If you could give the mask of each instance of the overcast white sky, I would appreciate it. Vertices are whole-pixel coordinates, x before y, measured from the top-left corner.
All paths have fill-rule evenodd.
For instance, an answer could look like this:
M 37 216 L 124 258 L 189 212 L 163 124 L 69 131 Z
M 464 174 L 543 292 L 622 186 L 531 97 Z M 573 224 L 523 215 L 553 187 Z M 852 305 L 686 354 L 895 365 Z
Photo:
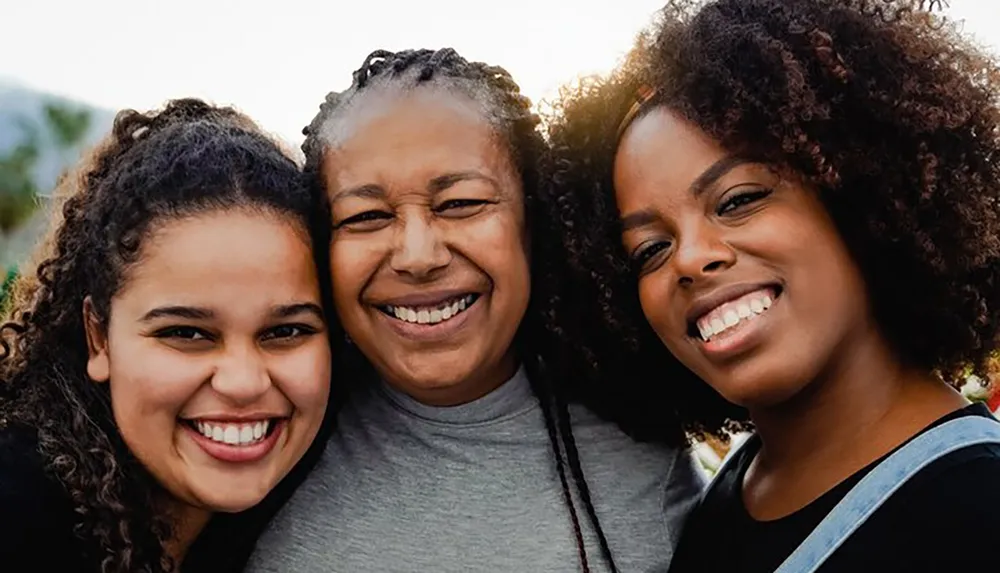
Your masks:
M 0 0 L 0 74 L 24 84 L 113 109 L 157 107 L 170 98 L 190 95 L 240 107 L 268 129 L 293 142 L 301 141 L 300 128 L 310 120 L 327 92 L 349 86 L 350 74 L 374 48 L 454 47 L 466 57 L 505 66 L 534 101 L 551 94 L 561 84 L 583 74 L 608 70 L 629 47 L 636 32 L 645 25 L 663 0 L 259 0 Z M 954 18 L 965 20 L 965 29 L 993 49 L 1000 47 L 1000 0 L 951 0 L 949 11 Z

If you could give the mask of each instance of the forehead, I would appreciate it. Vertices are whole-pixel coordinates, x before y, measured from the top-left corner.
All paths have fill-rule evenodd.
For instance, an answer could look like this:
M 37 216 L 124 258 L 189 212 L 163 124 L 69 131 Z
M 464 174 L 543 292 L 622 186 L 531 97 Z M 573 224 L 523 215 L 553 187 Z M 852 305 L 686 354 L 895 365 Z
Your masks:
M 222 305 L 251 306 L 255 301 L 266 304 L 283 302 L 287 298 L 300 297 L 316 289 L 316 275 L 309 238 L 303 226 L 289 216 L 261 210 L 238 209 L 216 211 L 167 221 L 152 229 L 144 242 L 140 258 L 129 270 L 124 287 L 115 298 L 137 308 L 163 304 Z
M 727 155 L 724 149 L 693 124 L 681 118 L 666 108 L 661 107 L 652 110 L 635 121 L 625 132 L 616 154 L 614 172 L 616 186 L 629 187 L 639 184 L 663 185 L 686 188 L 711 166 Z
M 433 87 L 421 88 L 402 93 L 375 91 L 358 99 L 342 118 L 334 119 L 327 128 L 331 143 L 324 161 L 324 175 L 331 184 L 331 190 L 382 179 L 399 180 L 432 178 L 449 171 L 478 170 L 499 178 L 512 171 L 510 155 L 489 120 L 484 107 L 470 97 Z

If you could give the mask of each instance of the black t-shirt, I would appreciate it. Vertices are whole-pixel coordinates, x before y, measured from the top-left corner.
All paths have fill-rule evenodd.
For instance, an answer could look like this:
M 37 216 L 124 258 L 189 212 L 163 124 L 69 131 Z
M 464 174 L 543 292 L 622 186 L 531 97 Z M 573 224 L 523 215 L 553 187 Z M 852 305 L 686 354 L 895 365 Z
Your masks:
M 821 573 L 884 573 L 1000 571 L 1000 554 L 996 526 L 1000 524 L 1000 444 L 970 446 L 935 461 L 905 484 L 818 569 Z M 669 573 L 773 573 L 791 553 L 863 476 L 877 465 L 877 461 L 860 470 L 799 511 L 778 520 L 763 522 L 752 519 L 742 502 L 741 487 L 745 474 L 761 443 L 753 437 L 746 447 L 729 463 L 717 483 L 685 527 Z M 964 416 L 991 416 L 982 404 L 974 404 L 942 418 L 927 428 Z
M 11 573 L 42 571 L 78 572 L 99 571 L 98 565 L 84 560 L 88 548 L 73 534 L 77 519 L 67 492 L 57 481 L 45 472 L 33 432 L 22 428 L 0 429 L 0 571 Z M 287 499 L 315 462 L 321 450 L 323 440 L 318 440 L 296 469 L 258 506 L 240 514 L 217 514 L 191 547 L 181 567 L 181 573 L 225 573 L 242 571 L 257 538 L 268 521 Z

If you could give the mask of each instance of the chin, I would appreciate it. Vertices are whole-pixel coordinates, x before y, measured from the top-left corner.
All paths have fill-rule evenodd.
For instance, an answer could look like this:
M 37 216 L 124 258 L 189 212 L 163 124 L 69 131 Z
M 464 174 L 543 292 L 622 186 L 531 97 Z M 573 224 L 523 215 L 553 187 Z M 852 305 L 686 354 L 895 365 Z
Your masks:
M 715 373 L 710 376 L 703 377 L 703 380 L 710 380 L 709 384 L 727 401 L 749 410 L 773 408 L 791 400 L 804 389 L 807 383 L 785 372 L 768 369 L 755 369 L 751 370 L 737 367 L 738 371 L 725 374 Z M 747 363 L 739 366 L 749 366 Z
M 455 360 L 447 356 L 438 357 L 425 355 L 418 365 L 410 364 L 400 364 L 398 368 L 393 368 L 394 376 L 403 386 L 421 389 L 442 389 L 458 385 L 470 377 L 474 369 L 465 364 L 457 364 Z
M 256 481 L 249 483 L 240 483 L 241 480 L 234 479 L 225 484 L 205 484 L 201 487 L 191 492 L 194 499 L 192 504 L 212 512 L 227 513 L 236 513 L 244 511 L 260 503 L 277 483 L 264 485 Z
M 259 492 L 247 492 L 247 495 L 242 495 L 236 490 L 231 490 L 226 494 L 221 496 L 203 497 L 201 505 L 210 511 L 221 513 L 238 513 L 254 507 L 262 501 L 266 495 Z

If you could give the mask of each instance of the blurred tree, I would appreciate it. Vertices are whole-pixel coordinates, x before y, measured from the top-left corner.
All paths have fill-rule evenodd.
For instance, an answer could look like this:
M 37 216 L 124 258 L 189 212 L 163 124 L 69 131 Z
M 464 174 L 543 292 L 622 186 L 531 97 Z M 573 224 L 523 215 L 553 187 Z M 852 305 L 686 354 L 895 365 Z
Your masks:
M 62 104 L 49 102 L 44 105 L 43 114 L 44 131 L 47 137 L 43 138 L 38 127 L 23 117 L 16 123 L 22 134 L 21 142 L 0 157 L 0 234 L 8 234 L 31 216 L 37 205 L 37 196 L 40 190 L 36 178 L 36 166 L 46 145 L 51 145 L 57 151 L 62 169 L 73 160 L 73 155 L 86 136 L 91 125 L 91 113 L 85 109 L 76 109 Z
M 22 136 L 22 141 L 6 154 L 0 157 L 0 233 L 6 234 L 15 228 L 33 212 L 37 188 L 34 176 L 34 171 L 40 152 L 38 132 L 32 125 L 22 118 L 18 123 Z

